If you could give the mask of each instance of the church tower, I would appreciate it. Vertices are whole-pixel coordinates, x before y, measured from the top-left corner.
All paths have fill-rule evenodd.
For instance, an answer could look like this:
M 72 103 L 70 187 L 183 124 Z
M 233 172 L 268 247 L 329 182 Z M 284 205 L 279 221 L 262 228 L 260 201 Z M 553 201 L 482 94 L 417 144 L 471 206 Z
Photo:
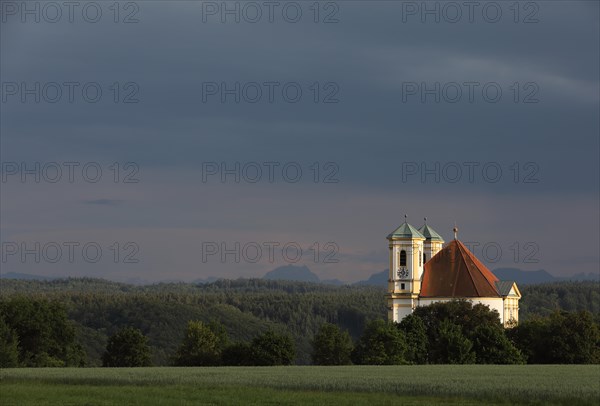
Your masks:
M 387 301 L 388 307 L 388 317 L 390 321 L 398 322 L 411 313 L 418 303 L 418 299 L 421 288 L 421 280 L 423 272 L 423 259 L 425 236 L 415 228 L 406 222 L 406 215 L 405 222 L 387 236 L 389 249 L 389 271 Z
M 425 218 L 425 222 L 423 226 L 418 230 L 425 238 L 424 245 L 423 258 L 422 260 L 423 264 L 429 260 L 434 256 L 442 249 L 444 241 L 440 235 L 431 227 L 427 223 L 427 219 Z

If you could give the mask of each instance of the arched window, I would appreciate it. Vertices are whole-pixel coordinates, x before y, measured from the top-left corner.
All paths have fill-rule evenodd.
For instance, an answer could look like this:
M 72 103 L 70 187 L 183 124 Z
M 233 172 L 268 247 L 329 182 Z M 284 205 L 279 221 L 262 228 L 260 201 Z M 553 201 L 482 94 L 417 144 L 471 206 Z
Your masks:
M 420 254 L 420 250 L 419 253 L 419 266 L 422 266 L 422 258 L 423 258 Z
M 426 261 L 426 253 L 423 253 L 423 265 Z
M 407 257 L 406 252 L 405 250 L 401 250 L 400 255 L 400 266 L 406 266 L 407 262 Z

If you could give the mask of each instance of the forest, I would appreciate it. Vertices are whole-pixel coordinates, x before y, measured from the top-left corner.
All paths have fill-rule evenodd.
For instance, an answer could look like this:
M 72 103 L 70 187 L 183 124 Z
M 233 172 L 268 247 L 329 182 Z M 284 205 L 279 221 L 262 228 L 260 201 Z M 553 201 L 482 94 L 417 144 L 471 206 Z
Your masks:
M 21 364 L 32 366 L 55 365 L 101 366 L 109 341 L 125 328 L 137 329 L 148 343 L 148 365 L 176 365 L 177 355 L 190 332 L 190 322 L 197 322 L 196 331 L 202 331 L 203 326 L 211 326 L 217 334 L 221 329 L 228 342 L 239 346 L 277 337 L 289 337 L 294 347 L 293 364 L 315 364 L 315 339 L 325 325 L 332 325 L 348 336 L 357 349 L 369 330 L 386 335 L 385 326 L 373 325 L 374 321 L 387 318 L 384 289 L 366 286 L 335 286 L 313 283 L 254 279 L 222 280 L 205 284 L 175 283 L 137 286 L 97 279 L 82 278 L 45 281 L 3 279 L 0 289 L 0 333 L 3 347 L 31 345 L 42 347 L 50 345 L 44 354 L 21 358 Z M 598 362 L 595 358 L 600 342 L 594 342 L 600 320 L 600 294 L 596 282 L 562 282 L 521 287 L 520 330 L 509 331 L 506 335 L 519 349 L 521 355 L 516 360 L 544 363 L 557 361 L 534 352 L 523 344 L 540 345 L 532 342 L 536 334 L 580 325 L 591 326 L 592 354 L 584 360 L 574 357 L 572 362 Z M 72 344 L 58 349 L 43 341 L 51 335 L 60 335 Z M 443 324 L 425 331 L 430 335 L 441 329 L 448 332 L 450 338 L 457 334 L 455 327 Z M 434 355 L 438 358 L 424 359 L 422 363 L 443 363 L 443 355 Z M 412 330 L 404 328 L 402 341 L 410 341 Z M 355 350 L 351 355 L 355 363 L 361 363 L 359 351 Z M 407 353 L 398 362 L 410 362 L 411 355 Z M 421 319 L 431 324 L 431 317 L 423 313 Z M 478 342 L 465 331 L 465 340 Z M 463 361 L 475 361 L 467 354 Z M 30 330 L 23 332 L 25 324 Z

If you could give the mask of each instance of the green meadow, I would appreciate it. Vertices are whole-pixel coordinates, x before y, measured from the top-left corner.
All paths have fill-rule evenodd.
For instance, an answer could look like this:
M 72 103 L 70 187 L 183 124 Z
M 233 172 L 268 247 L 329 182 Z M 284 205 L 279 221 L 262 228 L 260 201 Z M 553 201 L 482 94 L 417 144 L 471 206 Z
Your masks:
M 140 405 L 245 404 L 385 404 L 431 405 L 440 404 L 472 405 L 489 404 L 533 404 L 596 405 L 600 399 L 600 365 L 426 365 L 422 366 L 358 366 L 324 367 L 320 366 L 184 368 L 165 367 L 149 368 L 71 368 L 5 369 L 0 372 L 0 400 L 3 405 L 93 405 L 136 404 Z

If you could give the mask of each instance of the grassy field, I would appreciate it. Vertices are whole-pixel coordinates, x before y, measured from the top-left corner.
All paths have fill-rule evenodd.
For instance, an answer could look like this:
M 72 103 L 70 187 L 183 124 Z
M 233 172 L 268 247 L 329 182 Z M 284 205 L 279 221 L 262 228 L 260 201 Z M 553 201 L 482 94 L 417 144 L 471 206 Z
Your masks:
M 596 405 L 600 399 L 600 366 L 533 365 L 525 366 L 472 365 L 468 366 L 437 365 L 433 366 L 265 367 L 179 368 L 144 368 L 122 369 L 96 368 L 70 369 L 5 369 L 0 372 L 0 404 L 5 405 L 79 405 L 148 404 L 171 405 L 214 404 L 362 404 L 376 405 L 383 404 L 427 405 L 432 404 L 478 405 L 483 404 L 561 404 L 570 405 L 585 404 Z

